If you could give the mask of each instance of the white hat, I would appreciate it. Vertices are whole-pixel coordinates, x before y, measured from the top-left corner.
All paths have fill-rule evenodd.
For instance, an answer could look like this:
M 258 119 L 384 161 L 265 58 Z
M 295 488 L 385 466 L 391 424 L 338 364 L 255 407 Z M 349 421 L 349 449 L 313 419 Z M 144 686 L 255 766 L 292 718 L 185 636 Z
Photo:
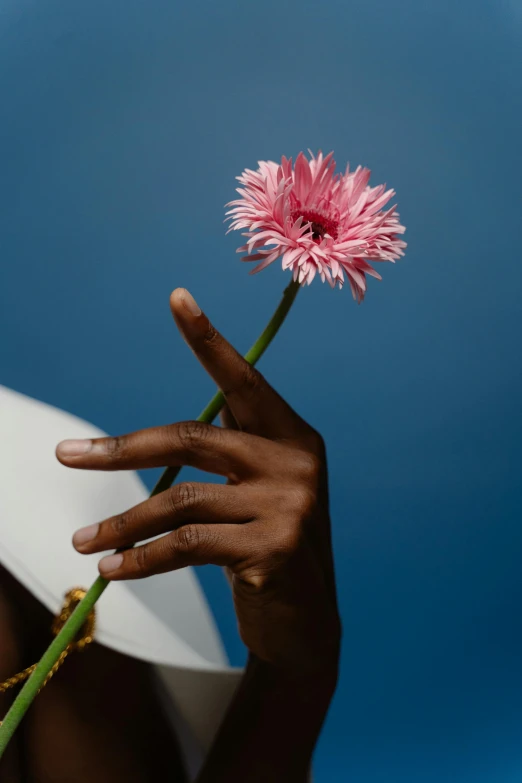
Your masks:
M 68 413 L 0 386 L 0 562 L 43 604 L 54 614 L 62 605 L 65 592 L 74 586 L 89 587 L 97 576 L 99 555 L 86 556 L 77 554 L 70 543 L 76 529 L 130 508 L 148 497 L 148 492 L 136 473 L 77 471 L 65 468 L 55 458 L 55 445 L 63 439 L 100 437 L 105 434 L 92 425 Z M 141 581 L 115 582 L 108 587 L 97 605 L 96 641 L 120 652 L 157 664 L 178 709 L 203 746 L 208 745 L 241 672 L 229 666 L 219 634 L 201 588 L 192 569 L 187 568 Z

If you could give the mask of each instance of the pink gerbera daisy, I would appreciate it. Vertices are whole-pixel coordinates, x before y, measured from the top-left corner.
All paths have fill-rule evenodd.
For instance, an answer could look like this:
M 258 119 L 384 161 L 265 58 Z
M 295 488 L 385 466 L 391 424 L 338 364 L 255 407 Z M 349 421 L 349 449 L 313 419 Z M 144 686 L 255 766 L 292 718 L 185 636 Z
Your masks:
M 320 151 L 316 158 L 311 152 L 309 161 L 301 152 L 292 167 L 292 159 L 282 158 L 280 165 L 272 161 L 260 161 L 257 171 L 247 169 L 237 178 L 242 186 L 238 191 L 240 198 L 229 203 L 228 219 L 232 221 L 230 230 L 246 229 L 247 243 L 237 251 L 246 252 L 245 261 L 259 261 L 252 273 L 260 271 L 281 257 L 283 270 L 292 269 L 294 279 L 302 284 L 311 283 L 317 273 L 333 287 L 337 284 L 342 287 L 346 275 L 355 299 L 362 302 L 366 289 L 366 274 L 382 279 L 367 261 L 394 261 L 404 254 L 405 242 L 399 237 L 405 232 L 395 206 L 384 209 L 395 192 L 382 185 L 373 188 L 368 185 L 371 170 L 359 166 L 353 173 L 347 168 L 344 174 L 335 174 L 336 165 L 332 152 L 324 158 Z

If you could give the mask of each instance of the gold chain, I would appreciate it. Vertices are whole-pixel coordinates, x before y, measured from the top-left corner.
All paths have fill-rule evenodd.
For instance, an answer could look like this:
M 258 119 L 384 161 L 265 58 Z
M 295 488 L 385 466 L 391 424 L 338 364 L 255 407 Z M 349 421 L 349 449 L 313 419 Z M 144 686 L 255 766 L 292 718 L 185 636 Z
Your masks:
M 89 614 L 76 639 L 67 646 L 51 669 L 40 689 L 44 687 L 61 666 L 70 652 L 77 650 L 82 651 L 94 640 L 95 624 L 95 609 L 93 608 Z M 52 625 L 52 632 L 56 636 L 60 631 L 86 593 L 85 589 L 76 587 L 66 593 L 63 607 L 55 618 Z M 24 670 L 0 683 L 0 693 L 4 692 L 27 680 L 36 668 L 38 664 L 33 664 Z

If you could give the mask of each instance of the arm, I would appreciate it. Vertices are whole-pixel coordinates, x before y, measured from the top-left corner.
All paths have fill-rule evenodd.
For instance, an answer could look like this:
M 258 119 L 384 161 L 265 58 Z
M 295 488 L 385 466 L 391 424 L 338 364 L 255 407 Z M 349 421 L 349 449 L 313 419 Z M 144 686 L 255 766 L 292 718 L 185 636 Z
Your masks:
M 188 344 L 226 396 L 228 428 L 220 428 L 198 422 L 184 422 L 125 435 L 57 446 L 57 456 L 66 466 L 85 469 L 118 470 L 187 465 L 228 477 L 227 485 L 191 482 L 178 484 L 137 506 L 75 535 L 73 542 L 79 552 L 87 554 L 114 549 L 125 550 L 100 560 L 100 574 L 111 580 L 141 578 L 190 565 L 214 564 L 225 567 L 230 577 L 240 634 L 251 654 L 246 674 L 202 771 L 199 783 L 224 780 L 228 783 L 304 783 L 314 746 L 335 687 L 340 641 L 340 623 L 337 606 L 329 520 L 326 457 L 322 439 L 229 344 L 208 321 L 188 292 L 180 288 L 170 297 L 174 319 Z M 159 538 L 129 549 L 134 544 L 162 534 Z
M 337 666 L 333 663 L 323 671 L 295 677 L 251 656 L 245 674 L 196 783 L 214 783 L 220 779 L 229 783 L 280 783 L 304 783 L 308 781 L 312 754 L 336 684 Z

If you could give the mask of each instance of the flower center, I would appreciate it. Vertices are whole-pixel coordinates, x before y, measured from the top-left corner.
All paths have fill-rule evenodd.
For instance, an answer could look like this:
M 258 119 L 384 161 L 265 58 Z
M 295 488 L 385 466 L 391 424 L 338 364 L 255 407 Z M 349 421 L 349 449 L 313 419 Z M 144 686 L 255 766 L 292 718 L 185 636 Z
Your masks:
M 302 217 L 304 222 L 312 224 L 306 233 L 311 234 L 313 239 L 316 243 L 320 243 L 326 233 L 336 240 L 338 233 L 338 221 L 320 211 L 314 210 L 308 210 L 296 209 L 292 214 L 292 219 L 295 221 L 298 217 Z

